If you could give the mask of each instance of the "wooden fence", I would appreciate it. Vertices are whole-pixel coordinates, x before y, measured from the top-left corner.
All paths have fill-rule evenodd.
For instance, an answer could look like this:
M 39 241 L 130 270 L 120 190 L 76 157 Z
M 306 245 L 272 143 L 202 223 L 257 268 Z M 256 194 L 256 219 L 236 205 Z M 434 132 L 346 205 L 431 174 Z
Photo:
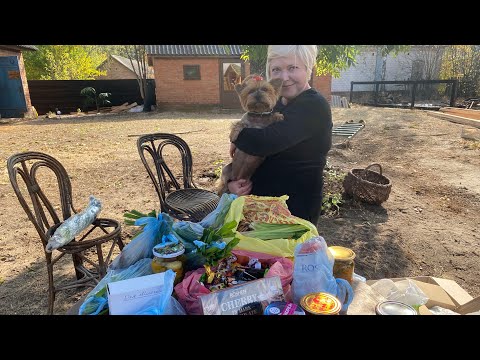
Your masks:
M 92 87 L 96 89 L 97 94 L 105 92 L 111 93 L 109 99 L 112 106 L 117 106 L 126 102 L 131 103 L 136 102 L 139 104 L 143 104 L 137 80 L 133 79 L 126 79 L 124 80 L 28 80 L 28 86 L 32 104 L 40 115 L 46 114 L 50 111 L 54 112 L 56 108 L 64 114 L 68 114 L 76 111 L 79 107 L 82 111 L 95 110 L 95 105 L 86 105 L 86 98 L 79 93 L 84 87 Z M 149 91 L 149 98 L 150 104 L 155 104 L 155 94 L 154 90 L 155 84 L 153 79 L 148 79 L 147 86 L 153 91 Z

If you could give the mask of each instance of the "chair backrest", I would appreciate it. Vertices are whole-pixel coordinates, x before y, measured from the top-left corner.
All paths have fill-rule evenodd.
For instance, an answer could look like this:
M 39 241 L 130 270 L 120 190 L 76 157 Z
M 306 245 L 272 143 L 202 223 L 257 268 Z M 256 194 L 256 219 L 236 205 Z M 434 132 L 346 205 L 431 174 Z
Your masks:
M 192 178 L 192 156 L 188 144 L 181 138 L 175 135 L 166 133 L 155 133 L 140 136 L 137 141 L 137 148 L 141 159 L 154 185 L 159 198 L 162 209 L 165 209 L 165 200 L 166 196 L 169 192 L 183 188 L 196 188 Z M 170 168 L 165 161 L 165 157 L 163 152 L 168 145 L 172 145 L 177 148 L 181 156 L 183 181 L 179 182 Z M 148 159 L 154 160 L 149 162 Z
M 77 212 L 74 208 L 72 202 L 72 189 L 68 174 L 60 162 L 51 156 L 40 152 L 25 152 L 11 155 L 7 161 L 7 167 L 10 181 L 17 197 L 24 210 L 35 227 L 42 241 L 44 248 L 48 242 L 46 231 L 53 226 L 69 218 L 72 214 Z M 61 219 L 51 201 L 47 198 L 47 194 L 42 188 L 40 182 L 48 189 L 56 188 L 55 192 L 59 192 L 59 204 L 61 208 Z M 56 179 L 55 184 L 45 184 L 38 179 L 45 179 L 38 175 L 45 170 L 54 174 Z M 50 177 L 48 181 L 52 181 Z

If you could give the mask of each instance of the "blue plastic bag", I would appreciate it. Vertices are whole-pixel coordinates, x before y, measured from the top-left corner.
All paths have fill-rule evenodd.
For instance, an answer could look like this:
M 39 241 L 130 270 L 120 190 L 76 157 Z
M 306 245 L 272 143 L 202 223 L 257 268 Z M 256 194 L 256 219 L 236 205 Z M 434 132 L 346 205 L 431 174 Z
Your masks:
M 175 298 L 172 297 L 174 281 L 176 274 L 173 270 L 170 269 L 165 272 L 164 279 L 164 285 L 162 289 L 161 293 L 159 297 L 154 297 L 146 303 L 145 308 L 139 311 L 134 315 L 186 315 L 185 311 Z
M 96 315 L 106 310 L 108 304 L 106 287 L 108 283 L 152 274 L 153 272 L 151 266 L 151 259 L 146 258 L 138 261 L 134 264 L 125 269 L 109 270 L 105 276 L 87 296 L 85 300 L 80 307 L 79 311 L 79 315 Z
M 144 217 L 140 218 L 135 221 L 135 226 L 143 226 L 142 231 L 138 234 L 126 245 L 122 251 L 114 260 L 108 268 L 113 270 L 126 268 L 143 258 L 153 258 L 152 248 L 160 242 L 163 236 L 168 234 L 172 231 L 173 219 L 167 214 L 161 213 L 156 217 Z

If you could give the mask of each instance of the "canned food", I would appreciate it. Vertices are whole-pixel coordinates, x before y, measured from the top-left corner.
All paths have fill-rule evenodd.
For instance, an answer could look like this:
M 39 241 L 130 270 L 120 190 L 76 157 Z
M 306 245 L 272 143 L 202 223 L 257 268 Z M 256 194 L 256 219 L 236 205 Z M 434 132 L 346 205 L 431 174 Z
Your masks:
M 289 303 L 281 301 L 276 301 L 271 303 L 265 308 L 264 315 L 305 315 L 305 312 L 299 307 L 293 303 Z
M 354 265 L 354 259 L 356 255 L 351 249 L 345 247 L 339 246 L 331 246 L 327 249 L 329 249 L 334 257 L 334 261 L 333 274 L 335 278 L 341 278 L 346 280 L 352 285 L 353 281 Z
M 376 315 L 417 315 L 417 311 L 411 306 L 407 304 L 401 302 L 395 301 L 384 301 L 377 304 L 375 308 Z
M 342 305 L 339 299 L 331 294 L 323 292 L 317 292 L 308 294 L 302 297 L 300 301 L 300 305 L 307 314 L 316 315 L 338 315 L 341 309 Z

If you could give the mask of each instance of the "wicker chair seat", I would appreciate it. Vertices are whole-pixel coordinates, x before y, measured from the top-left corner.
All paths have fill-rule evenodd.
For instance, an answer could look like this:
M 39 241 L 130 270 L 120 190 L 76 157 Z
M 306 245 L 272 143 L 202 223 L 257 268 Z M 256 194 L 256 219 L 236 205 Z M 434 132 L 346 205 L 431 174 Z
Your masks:
M 196 221 L 201 221 L 203 218 L 214 210 L 218 204 L 219 198 L 217 194 L 206 190 L 195 188 L 189 188 L 185 189 L 180 189 L 169 193 L 166 197 L 166 203 L 168 207 L 179 215 L 178 213 L 186 213 Z
M 193 163 L 191 151 L 187 143 L 177 135 L 165 133 L 156 133 L 141 135 L 137 141 L 138 152 L 157 193 L 160 203 L 160 209 L 177 219 L 196 222 L 200 221 L 215 209 L 219 202 L 220 198 L 216 193 L 197 187 L 193 180 Z M 173 153 L 179 154 L 180 162 L 174 161 L 169 156 Z

